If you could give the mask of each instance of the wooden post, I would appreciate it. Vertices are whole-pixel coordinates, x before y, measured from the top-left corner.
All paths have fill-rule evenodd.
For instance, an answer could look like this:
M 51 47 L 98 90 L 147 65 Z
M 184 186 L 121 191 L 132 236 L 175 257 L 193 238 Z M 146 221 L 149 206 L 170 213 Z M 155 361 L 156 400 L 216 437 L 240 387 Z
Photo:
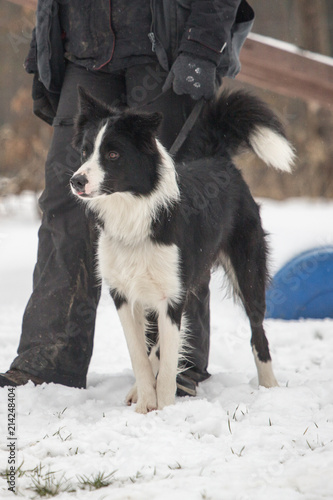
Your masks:
M 291 97 L 296 97 L 320 103 L 333 109 L 333 59 L 328 57 L 302 50 L 292 45 L 255 34 L 250 34 L 241 52 L 242 69 L 237 78 L 238 80 Z

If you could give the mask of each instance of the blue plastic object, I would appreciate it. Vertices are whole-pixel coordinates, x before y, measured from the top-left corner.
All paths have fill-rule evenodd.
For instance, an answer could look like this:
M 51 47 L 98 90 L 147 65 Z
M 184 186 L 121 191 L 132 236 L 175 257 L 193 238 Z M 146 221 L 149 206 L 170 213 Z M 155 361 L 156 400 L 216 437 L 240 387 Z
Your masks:
M 312 318 L 316 319 L 333 318 L 333 246 L 324 246 L 326 247 L 315 248 L 304 252 L 294 258 L 278 271 L 266 293 L 267 310 L 266 314 L 266 318 L 293 320 L 303 318 Z

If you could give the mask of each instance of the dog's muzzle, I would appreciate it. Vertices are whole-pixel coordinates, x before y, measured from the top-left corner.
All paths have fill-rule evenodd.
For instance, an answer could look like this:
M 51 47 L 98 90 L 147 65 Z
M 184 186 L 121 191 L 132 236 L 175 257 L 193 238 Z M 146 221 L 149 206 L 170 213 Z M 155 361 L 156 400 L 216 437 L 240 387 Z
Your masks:
M 85 174 L 75 174 L 71 177 L 70 182 L 73 193 L 78 195 L 82 195 L 86 194 L 85 191 L 85 187 L 88 182 L 88 180 Z

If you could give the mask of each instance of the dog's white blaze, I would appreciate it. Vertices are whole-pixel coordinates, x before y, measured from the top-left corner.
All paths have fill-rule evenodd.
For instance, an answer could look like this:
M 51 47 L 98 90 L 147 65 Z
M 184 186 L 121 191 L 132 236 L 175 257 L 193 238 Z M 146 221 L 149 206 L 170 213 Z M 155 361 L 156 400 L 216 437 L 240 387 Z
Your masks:
M 129 246 L 118 240 L 109 237 L 103 231 L 99 239 L 98 252 L 99 272 L 110 288 L 116 290 L 127 298 L 130 304 L 140 303 L 146 307 L 158 308 L 161 301 L 168 299 L 172 302 L 178 302 L 181 297 L 181 284 L 178 273 L 179 265 L 179 251 L 176 245 L 165 246 L 155 244 L 148 239 L 138 245 Z
M 291 172 L 292 166 L 295 160 L 295 153 L 290 143 L 284 137 L 267 127 L 257 126 L 249 136 L 250 143 L 255 153 L 268 165 L 282 171 Z
M 266 387 L 266 388 L 275 387 L 279 385 L 277 381 L 273 372 L 272 365 L 271 361 L 263 362 L 259 360 L 258 354 L 254 346 L 252 347 L 253 353 L 258 374 L 259 385 Z
M 99 157 L 100 159 L 100 148 L 105 132 L 107 126 L 107 122 L 100 130 L 96 136 L 94 145 L 93 152 L 85 163 L 79 168 L 75 174 L 82 174 L 87 176 L 88 182 L 85 186 L 85 193 L 88 195 L 98 192 L 100 187 L 103 182 L 105 175 L 104 171 L 100 164 Z

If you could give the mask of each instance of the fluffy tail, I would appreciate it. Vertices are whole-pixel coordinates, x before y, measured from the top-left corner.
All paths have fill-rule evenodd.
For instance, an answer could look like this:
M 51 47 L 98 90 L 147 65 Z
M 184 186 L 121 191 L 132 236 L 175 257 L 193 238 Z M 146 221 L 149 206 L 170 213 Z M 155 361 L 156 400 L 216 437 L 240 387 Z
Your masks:
M 196 148 L 200 149 L 199 154 L 207 156 L 228 152 L 231 156 L 235 156 L 245 149 L 250 149 L 269 166 L 273 167 L 282 171 L 290 172 L 295 159 L 295 153 L 293 148 L 286 138 L 283 127 L 279 120 L 269 107 L 262 101 L 256 97 L 241 91 L 237 91 L 229 94 L 223 93 L 204 107 L 199 126 L 194 133 L 192 144 L 196 144 Z M 201 135 L 198 141 L 197 132 Z

